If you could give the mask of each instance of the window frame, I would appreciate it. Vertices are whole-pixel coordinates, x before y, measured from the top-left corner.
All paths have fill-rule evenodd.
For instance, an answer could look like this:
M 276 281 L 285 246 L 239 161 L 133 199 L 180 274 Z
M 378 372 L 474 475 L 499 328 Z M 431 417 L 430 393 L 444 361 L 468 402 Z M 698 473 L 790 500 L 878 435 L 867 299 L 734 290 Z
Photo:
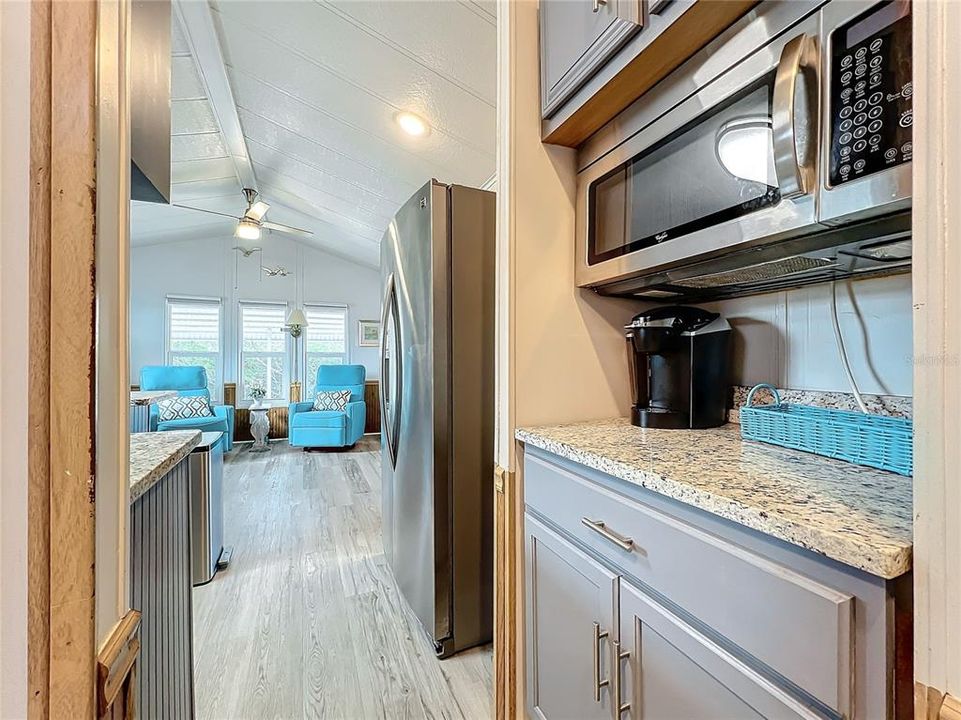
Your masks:
M 215 377 L 213 385 L 209 384 L 207 388 L 212 402 L 219 402 L 222 398 L 222 391 L 224 383 L 224 365 L 225 329 L 222 298 L 216 297 L 192 296 L 181 295 L 166 295 L 164 309 L 164 360 L 166 365 L 174 365 L 172 357 L 191 357 L 202 358 L 214 356 Z M 171 307 L 176 304 L 204 306 L 214 306 L 217 310 L 218 348 L 217 352 L 201 351 L 179 351 L 171 349 Z
M 236 347 L 237 353 L 237 406 L 250 406 L 254 401 L 246 397 L 246 391 L 244 379 L 244 357 L 276 357 L 282 355 L 282 363 L 283 373 L 281 381 L 281 395 L 277 397 L 265 397 L 263 402 L 272 406 L 286 404 L 289 399 L 289 388 L 291 380 L 291 357 L 290 334 L 283 330 L 288 312 L 288 302 L 280 300 L 276 301 L 268 300 L 242 300 L 237 303 Z M 278 330 L 284 333 L 284 349 L 282 353 L 277 351 L 244 351 L 244 325 L 243 316 L 245 307 L 262 307 L 281 308 L 282 312 Z
M 343 312 L 344 330 L 344 353 L 307 352 L 307 335 L 310 330 L 309 324 L 300 338 L 303 342 L 299 353 L 301 364 L 303 395 L 305 400 L 310 400 L 314 397 L 315 377 L 308 377 L 308 361 L 311 356 L 334 357 L 343 357 L 343 366 L 351 363 L 350 323 L 350 310 L 349 305 L 345 303 L 315 301 L 317 302 L 304 302 L 303 307 L 304 312 L 307 316 L 309 309 L 331 309 Z

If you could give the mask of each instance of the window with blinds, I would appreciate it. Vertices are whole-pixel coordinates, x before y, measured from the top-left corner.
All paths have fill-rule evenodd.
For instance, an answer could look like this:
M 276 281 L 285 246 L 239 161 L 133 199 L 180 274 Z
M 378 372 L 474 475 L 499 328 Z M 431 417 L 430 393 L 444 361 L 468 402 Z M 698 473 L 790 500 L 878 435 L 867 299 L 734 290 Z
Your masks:
M 345 364 L 349 363 L 347 320 L 347 306 L 314 304 L 305 306 L 304 311 L 308 325 L 304 332 L 305 371 L 303 384 L 307 400 L 314 397 L 316 373 L 321 364 Z
M 166 304 L 166 364 L 171 365 L 198 365 L 205 368 L 208 381 L 208 389 L 213 399 L 219 400 L 222 383 L 221 304 L 220 299 L 201 299 L 168 297 Z
M 286 317 L 286 305 L 277 303 L 240 303 L 240 397 L 245 400 L 254 400 L 251 392 L 254 387 L 262 387 L 267 401 L 278 401 L 286 398 L 288 382 L 287 341 L 288 336 L 284 329 Z

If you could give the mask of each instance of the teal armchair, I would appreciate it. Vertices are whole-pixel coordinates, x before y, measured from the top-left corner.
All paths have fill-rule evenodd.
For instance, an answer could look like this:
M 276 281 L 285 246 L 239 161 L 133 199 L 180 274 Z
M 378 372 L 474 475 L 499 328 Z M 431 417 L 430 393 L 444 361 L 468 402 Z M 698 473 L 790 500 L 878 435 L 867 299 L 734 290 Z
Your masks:
M 295 447 L 346 447 L 354 445 L 364 433 L 366 417 L 366 406 L 364 400 L 364 388 L 366 373 L 364 365 L 322 365 L 318 368 L 315 389 L 319 391 L 351 390 L 351 398 L 345 411 L 314 410 L 312 401 L 289 404 L 288 419 L 289 444 Z
M 140 374 L 140 390 L 176 390 L 180 396 L 203 396 L 210 402 L 210 395 L 207 389 L 207 379 L 206 370 L 200 366 L 176 366 L 163 365 L 143 367 Z M 194 429 L 204 431 L 219 431 L 224 433 L 222 440 L 224 451 L 229 451 L 233 447 L 234 406 L 222 405 L 212 406 L 213 416 L 207 417 L 179 419 L 160 422 L 158 405 L 152 405 L 150 409 L 149 430 L 160 431 Z

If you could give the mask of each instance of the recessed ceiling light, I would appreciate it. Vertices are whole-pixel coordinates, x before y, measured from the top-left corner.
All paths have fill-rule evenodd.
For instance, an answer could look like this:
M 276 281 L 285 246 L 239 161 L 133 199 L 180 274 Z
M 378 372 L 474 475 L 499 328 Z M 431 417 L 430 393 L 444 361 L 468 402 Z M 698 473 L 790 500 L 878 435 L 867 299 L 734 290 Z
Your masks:
M 428 134 L 430 130 L 429 124 L 422 118 L 411 112 L 404 111 L 396 114 L 395 119 L 402 129 L 411 136 L 420 137 Z

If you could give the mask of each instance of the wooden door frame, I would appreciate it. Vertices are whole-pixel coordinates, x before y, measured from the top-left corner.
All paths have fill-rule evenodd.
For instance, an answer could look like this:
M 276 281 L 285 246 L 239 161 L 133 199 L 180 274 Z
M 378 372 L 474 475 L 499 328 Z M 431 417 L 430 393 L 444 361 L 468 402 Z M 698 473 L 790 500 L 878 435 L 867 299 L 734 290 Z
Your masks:
M 497 116 L 498 134 L 495 176 L 497 185 L 496 209 L 495 281 L 495 403 L 494 556 L 494 627 L 493 648 L 494 714 L 495 720 L 514 720 L 518 715 L 518 648 L 519 628 L 518 548 L 522 545 L 518 533 L 518 494 L 515 469 L 513 366 L 513 241 L 512 204 L 509 199 L 513 188 L 512 119 L 512 92 L 511 73 L 515 53 L 510 3 L 502 2 L 497 8 Z
M 961 719 L 961 595 L 961 449 L 958 398 L 961 393 L 961 320 L 956 313 L 961 304 L 961 171 L 957 168 L 961 153 L 961 134 L 957 128 L 961 102 L 957 90 L 961 81 L 961 55 L 956 44 L 961 32 L 961 4 L 954 2 L 913 2 L 913 72 L 914 76 L 913 199 L 914 411 L 915 443 L 914 505 L 915 709 L 918 719 Z
M 31 140 L 31 303 L 35 320 L 30 332 L 31 380 L 30 547 L 30 717 L 92 717 L 94 713 L 95 511 L 94 456 L 94 365 L 95 129 L 96 4 L 90 0 L 66 3 L 44 0 L 33 5 L 31 23 L 32 68 L 31 107 L 33 133 Z
M 28 623 L 27 672 L 29 718 L 96 717 L 97 648 L 109 647 L 125 604 L 125 518 L 127 473 L 126 399 L 127 376 L 126 347 L 126 174 L 129 170 L 126 119 L 125 21 L 130 0 L 34 0 L 30 7 L 30 96 L 29 291 L 30 295 L 28 445 Z M 117 377 L 99 376 L 106 369 Z

